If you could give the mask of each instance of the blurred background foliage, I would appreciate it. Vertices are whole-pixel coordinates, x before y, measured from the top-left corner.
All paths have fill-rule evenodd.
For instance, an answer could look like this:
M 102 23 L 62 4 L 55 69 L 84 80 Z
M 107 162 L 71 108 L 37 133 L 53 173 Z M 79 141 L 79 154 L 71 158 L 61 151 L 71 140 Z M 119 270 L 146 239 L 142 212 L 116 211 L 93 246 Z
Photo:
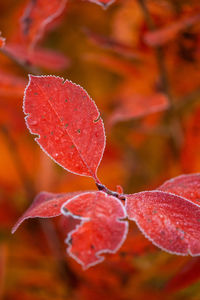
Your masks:
M 19 0 L 0 0 L 0 29 L 7 45 L 0 52 L 0 297 L 7 300 L 84 299 L 117 299 L 121 300 L 166 299 L 200 299 L 200 259 L 170 255 L 158 249 L 142 236 L 132 222 L 127 239 L 116 255 L 107 255 L 103 263 L 85 271 L 70 258 L 65 255 L 65 246 L 63 241 L 69 228 L 63 228 L 61 218 L 50 221 L 28 220 L 13 237 L 10 232 L 12 226 L 32 201 L 35 195 L 42 190 L 55 193 L 97 189 L 91 179 L 70 174 L 56 164 L 42 152 L 26 128 L 22 108 L 23 92 L 28 80 L 28 73 L 59 75 L 83 86 L 95 101 L 102 115 L 106 127 L 107 143 L 105 153 L 99 169 L 99 176 L 102 182 L 111 189 L 115 190 L 118 184 L 122 185 L 126 194 L 155 188 L 165 180 L 180 174 L 198 172 L 200 168 L 200 6 L 199 0 L 118 0 L 105 9 L 95 3 L 87 1 L 69 0 L 61 14 L 46 26 L 45 33 L 37 43 L 38 54 L 30 51 L 29 56 L 16 46 L 24 46 L 20 37 L 22 17 L 29 1 Z M 49 1 L 40 1 L 48 6 Z

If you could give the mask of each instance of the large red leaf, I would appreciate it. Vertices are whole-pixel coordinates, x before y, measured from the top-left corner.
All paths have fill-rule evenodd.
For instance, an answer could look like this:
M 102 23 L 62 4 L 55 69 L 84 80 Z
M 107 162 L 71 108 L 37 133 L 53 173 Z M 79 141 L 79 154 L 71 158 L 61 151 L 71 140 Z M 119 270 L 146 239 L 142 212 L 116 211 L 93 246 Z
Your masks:
M 126 217 L 126 213 L 123 205 L 117 198 L 108 195 L 103 192 L 97 191 L 99 192 L 91 192 L 79 195 L 71 199 L 64 204 L 62 208 L 62 213 L 67 216 L 71 215 L 81 220 L 81 224 L 67 236 L 66 242 L 69 246 L 67 250 L 68 254 L 71 256 L 86 269 L 87 268 L 101 262 L 104 258 L 99 254 L 104 253 L 115 253 L 122 244 L 126 237 L 128 228 L 128 222 L 119 220 Z
M 158 189 L 164 191 L 164 192 L 168 192 L 184 197 L 198 205 L 200 205 L 200 173 L 198 173 L 194 174 L 182 175 L 171 179 L 163 183 Z
M 41 218 L 46 218 L 55 217 L 61 215 L 61 206 L 69 199 L 83 192 L 76 192 L 64 194 L 57 194 L 45 192 L 40 192 L 36 197 L 31 205 L 25 212 L 18 220 L 12 229 L 12 233 L 14 233 L 23 221 L 30 218 L 40 217 Z
M 26 123 L 32 134 L 37 134 L 40 136 L 36 140 L 43 150 L 60 165 L 70 171 L 77 174 L 93 177 L 98 182 L 96 172 L 102 157 L 105 146 L 105 140 L 104 127 L 98 110 L 95 104 L 83 88 L 67 80 L 65 81 L 61 78 L 54 76 L 34 76 L 30 75 L 30 80 L 25 92 L 24 101 L 24 112 L 28 115 L 26 118 Z
M 23 16 L 21 19 L 21 25 L 22 37 L 26 43 L 27 44 L 33 46 L 34 46 L 41 37 L 42 36 L 47 25 L 54 20 L 57 16 L 61 14 L 64 8 L 67 1 L 68 0 L 50 0 L 52 1 L 44 0 L 38 0 L 36 1 L 30 1 L 26 8 Z
M 200 255 L 200 207 L 192 202 L 182 197 L 172 194 L 159 191 L 148 191 L 129 195 L 127 195 L 126 206 L 127 212 L 129 219 L 134 220 L 145 236 L 151 240 L 154 244 L 162 249 L 171 253 L 183 255 Z

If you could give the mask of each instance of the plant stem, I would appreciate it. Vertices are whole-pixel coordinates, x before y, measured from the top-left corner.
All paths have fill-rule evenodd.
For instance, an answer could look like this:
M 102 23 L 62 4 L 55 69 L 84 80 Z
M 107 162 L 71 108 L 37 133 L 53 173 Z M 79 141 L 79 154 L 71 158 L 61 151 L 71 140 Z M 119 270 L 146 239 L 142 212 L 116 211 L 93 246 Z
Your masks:
M 162 46 L 155 46 L 154 49 L 160 76 L 161 83 L 162 89 L 164 93 L 168 99 L 169 108 L 164 117 L 164 123 L 165 121 L 168 125 L 168 129 L 169 128 L 172 145 L 175 151 L 175 153 L 179 152 L 181 146 L 183 142 L 183 134 L 179 119 L 174 108 L 174 103 L 173 98 L 169 84 L 168 77 L 163 48 Z M 146 4 L 146 0 L 138 0 L 138 2 L 142 10 L 147 24 L 150 30 L 155 30 L 156 28 L 153 20 L 149 12 L 148 8 Z
M 166 67 L 164 57 L 163 47 L 159 46 L 155 46 L 157 47 L 154 47 L 155 53 L 156 58 L 159 71 L 160 75 L 161 84 L 163 92 L 164 92 L 168 99 L 169 106 L 171 107 L 173 104 L 173 100 L 170 89 L 168 80 L 168 76 Z M 140 6 L 143 12 L 144 16 L 144 17 L 149 28 L 152 31 L 156 29 L 155 25 L 147 7 L 146 2 L 146 0 L 138 0 Z
M 125 194 L 120 194 L 117 192 L 112 191 L 107 188 L 107 187 L 100 183 L 97 183 L 96 181 L 96 185 L 99 190 L 104 192 L 107 193 L 107 194 L 117 198 L 121 200 L 125 200 L 126 199 L 124 195 Z

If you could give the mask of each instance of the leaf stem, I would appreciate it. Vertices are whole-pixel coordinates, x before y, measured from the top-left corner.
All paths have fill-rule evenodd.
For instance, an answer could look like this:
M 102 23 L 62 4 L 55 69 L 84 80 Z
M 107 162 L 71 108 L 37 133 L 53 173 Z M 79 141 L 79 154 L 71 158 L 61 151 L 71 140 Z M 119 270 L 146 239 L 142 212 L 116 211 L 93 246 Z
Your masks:
M 107 193 L 107 194 L 117 198 L 121 200 L 125 200 L 126 199 L 124 194 L 119 194 L 119 193 L 108 189 L 107 187 L 100 183 L 96 182 L 96 185 L 98 189 L 99 190 L 104 192 Z

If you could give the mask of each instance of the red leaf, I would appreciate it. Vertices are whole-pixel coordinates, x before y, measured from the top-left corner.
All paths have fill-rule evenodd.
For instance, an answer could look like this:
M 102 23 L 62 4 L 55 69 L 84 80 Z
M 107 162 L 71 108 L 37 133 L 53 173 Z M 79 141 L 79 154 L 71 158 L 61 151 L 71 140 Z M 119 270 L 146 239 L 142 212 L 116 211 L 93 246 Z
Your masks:
M 47 25 L 51 22 L 58 16 L 61 14 L 65 7 L 66 1 L 67 0 L 54 0 L 50 1 L 46 0 L 39 0 L 35 1 L 30 1 L 26 8 L 23 16 L 21 19 L 22 32 L 22 36 L 26 43 L 31 46 L 34 47 L 37 42 L 42 36 Z
M 58 227 L 61 233 L 63 238 L 65 238 L 67 234 L 74 230 L 75 229 L 77 228 L 75 227 L 81 223 L 81 220 L 73 217 L 71 215 L 67 216 L 63 216 L 63 214 L 59 219 L 58 226 L 60 227 Z
M 83 57 L 86 62 L 91 62 L 101 66 L 101 68 L 103 67 L 107 69 L 109 72 L 111 71 L 121 76 L 125 76 L 126 77 L 131 76 L 131 77 L 136 75 L 137 71 L 135 66 L 124 60 L 122 62 L 122 59 L 116 56 L 107 55 L 106 53 L 101 53 L 103 54 L 97 53 L 87 53 L 83 55 Z
M 61 166 L 74 173 L 91 177 L 98 181 L 96 173 L 104 151 L 105 145 L 105 140 L 104 127 L 97 108 L 95 104 L 83 88 L 71 82 L 55 76 L 34 76 L 30 75 L 30 80 L 25 92 L 24 101 L 24 112 L 28 115 L 26 118 L 26 123 L 31 133 L 40 135 L 36 140 L 44 151 Z
M 134 95 L 132 97 L 124 99 L 123 100 L 120 104 L 120 106 L 115 110 L 111 116 L 109 121 L 109 125 L 112 126 L 116 123 L 118 122 L 132 119 L 145 116 L 149 114 L 164 110 L 168 108 L 168 103 L 167 99 L 163 94 L 159 93 L 155 93 L 155 94 L 150 96 Z
M 122 55 L 123 56 L 130 58 L 136 59 L 138 60 L 142 58 L 141 54 L 137 52 L 137 51 L 135 48 L 120 42 L 116 40 L 109 37 L 103 36 L 93 32 L 86 28 L 83 31 L 87 36 L 90 41 L 96 45 L 101 47 L 105 49 L 108 49 Z
M 115 1 L 116 0 L 89 0 L 87 1 L 95 3 L 99 5 L 100 5 L 105 9 Z
M 22 45 L 16 44 L 7 44 L 5 48 L 6 51 L 13 56 L 25 62 L 33 65 L 42 67 L 47 69 L 58 70 L 62 70 L 69 66 L 70 62 L 70 61 L 67 57 L 60 53 L 59 52 L 37 47 L 32 51 L 27 51 L 26 47 Z
M 199 14 L 177 21 L 171 24 L 167 27 L 163 28 L 153 31 L 146 33 L 145 37 L 144 38 L 147 44 L 154 46 L 162 45 L 166 43 L 176 37 L 177 34 L 182 30 L 200 21 L 200 14 Z
M 161 190 L 165 192 L 169 192 L 185 198 L 193 202 L 198 205 L 200 205 L 200 173 L 198 173 L 194 174 L 182 175 L 171 179 L 163 183 L 157 190 Z
M 45 218 L 55 217 L 61 215 L 61 211 L 60 210 L 62 205 L 69 199 L 83 192 L 76 192 L 64 194 L 57 194 L 45 192 L 40 192 L 35 198 L 32 204 L 31 205 L 26 211 L 18 220 L 12 229 L 12 233 L 14 233 L 18 228 L 23 221 L 27 219 L 32 218 L 38 217 Z
M 67 216 L 71 215 L 81 220 L 81 224 L 67 236 L 66 242 L 69 246 L 67 250 L 68 254 L 71 256 L 86 269 L 87 268 L 103 261 L 105 259 L 99 254 L 104 253 L 115 253 L 123 243 L 126 237 L 128 228 L 128 222 L 119 220 L 126 217 L 126 213 L 124 207 L 118 199 L 114 197 L 98 191 L 99 192 L 91 192 L 79 195 L 66 202 L 61 209 L 63 214 Z
M 129 219 L 134 220 L 145 236 L 152 241 L 152 243 L 164 250 L 174 254 L 187 255 L 187 254 L 194 255 L 200 255 L 200 207 L 186 199 L 182 197 L 160 191 L 148 191 L 129 195 L 127 195 L 126 208 Z
M 181 290 L 184 288 L 188 287 L 200 279 L 200 258 L 198 257 L 194 257 L 196 258 L 193 258 L 188 262 L 170 279 L 165 288 L 166 291 L 169 292 Z

